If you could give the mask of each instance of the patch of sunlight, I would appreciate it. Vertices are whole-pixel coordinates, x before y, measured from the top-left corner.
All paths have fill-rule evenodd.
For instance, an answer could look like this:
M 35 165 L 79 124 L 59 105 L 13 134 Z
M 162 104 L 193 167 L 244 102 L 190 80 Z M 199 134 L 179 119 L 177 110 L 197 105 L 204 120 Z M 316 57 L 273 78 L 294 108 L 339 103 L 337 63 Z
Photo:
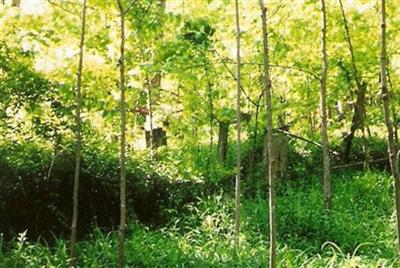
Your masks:
M 142 150 L 146 149 L 146 142 L 144 138 L 140 138 L 140 139 L 135 140 L 133 144 L 134 148 Z
M 21 0 L 21 10 L 23 14 L 30 15 L 42 15 L 46 13 L 48 9 L 48 2 L 44 0 Z
M 374 1 L 356 0 L 348 0 L 344 2 L 344 6 L 346 10 L 351 9 L 355 9 L 357 12 L 362 13 L 374 7 L 375 3 Z
M 112 97 L 113 97 L 115 101 L 119 101 L 120 99 L 120 95 L 119 91 L 112 90 L 110 93 Z

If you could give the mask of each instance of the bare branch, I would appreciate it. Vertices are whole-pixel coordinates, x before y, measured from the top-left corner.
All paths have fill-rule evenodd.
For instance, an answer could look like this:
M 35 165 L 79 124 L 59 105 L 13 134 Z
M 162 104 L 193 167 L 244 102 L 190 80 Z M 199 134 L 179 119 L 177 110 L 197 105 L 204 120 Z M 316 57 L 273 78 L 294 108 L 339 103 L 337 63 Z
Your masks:
M 138 26 L 140 28 L 143 21 L 146 16 L 148 11 L 149 11 L 150 7 L 152 6 L 154 1 L 151 1 L 147 7 L 144 11 L 143 15 L 140 20 Z M 153 23 L 152 21 L 151 25 Z
M 357 162 L 343 165 L 332 166 L 331 169 L 337 169 L 341 168 L 354 166 L 359 165 L 361 165 L 365 163 L 365 161 L 359 161 L 361 162 Z M 384 158 L 381 158 L 373 160 L 368 161 L 371 163 L 376 162 L 386 161 L 390 159 L 387 157 Z
M 127 13 L 133 6 L 136 2 L 138 0 L 132 0 L 130 4 L 128 6 L 124 11 L 124 15 L 128 14 Z
M 291 133 L 287 131 L 280 129 L 275 129 L 273 130 L 284 134 L 293 138 L 301 140 L 311 144 L 317 147 L 322 148 L 323 148 L 323 145 L 319 143 L 305 138 Z M 340 153 L 333 150 L 330 150 L 330 153 L 336 156 L 340 156 Z
M 47 0 L 49 4 L 51 4 L 53 6 L 57 7 L 66 12 L 75 16 L 81 17 L 82 16 L 78 13 L 76 13 L 63 7 L 61 4 L 53 2 L 52 0 Z
M 237 80 L 237 78 L 230 68 L 228 67 L 225 61 L 221 59 L 221 62 L 232 77 L 236 82 Z M 240 87 L 240 88 L 242 92 L 243 92 L 245 96 L 253 105 L 257 106 L 257 103 L 251 99 L 249 95 L 245 90 L 241 84 Z M 218 55 L 216 56 L 220 56 L 215 50 L 213 51 Z

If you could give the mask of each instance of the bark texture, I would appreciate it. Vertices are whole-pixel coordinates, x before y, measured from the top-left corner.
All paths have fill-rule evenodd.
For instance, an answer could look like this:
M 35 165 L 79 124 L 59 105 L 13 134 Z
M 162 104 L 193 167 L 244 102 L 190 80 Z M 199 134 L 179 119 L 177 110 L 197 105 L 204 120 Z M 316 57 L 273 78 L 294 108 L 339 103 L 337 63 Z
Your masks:
M 12 6 L 15 7 L 20 7 L 21 0 L 12 0 Z M 4 2 L 3 3 L 4 5 Z
M 268 40 L 267 17 L 267 9 L 264 4 L 263 0 L 259 1 L 261 12 L 263 40 L 263 50 L 264 76 L 263 74 L 264 82 L 264 91 L 266 102 L 267 137 L 268 159 L 268 172 L 265 172 L 265 176 L 268 181 L 269 187 L 269 231 L 270 241 L 269 264 L 270 268 L 276 268 L 276 202 L 275 181 L 274 166 L 276 161 L 274 152 L 273 151 L 273 118 L 271 84 L 269 68 L 269 49 Z
M 240 34 L 239 11 L 239 5 L 238 0 L 235 0 L 236 22 L 236 40 L 237 52 L 236 56 L 237 62 L 237 81 L 236 79 L 237 85 L 236 108 L 236 124 L 237 132 L 236 157 L 236 161 L 235 196 L 235 244 L 238 249 L 239 244 L 240 226 L 240 190 L 241 168 L 241 109 L 240 105 L 241 95 L 241 71 L 240 48 Z
M 88 1 L 84 0 L 82 10 L 82 17 L 81 32 L 79 50 L 79 59 L 77 77 L 76 102 L 76 110 L 75 117 L 76 131 L 75 136 L 76 134 L 75 165 L 74 183 L 73 196 L 73 214 L 71 226 L 70 258 L 70 266 L 75 268 L 76 264 L 76 251 L 77 229 L 78 220 L 79 198 L 79 183 L 80 177 L 81 155 L 81 112 L 82 92 L 81 94 L 82 82 L 83 57 L 86 27 L 86 12 L 87 2 Z
M 147 83 L 147 107 L 149 112 L 148 117 L 150 129 L 149 134 L 150 134 L 149 145 L 150 149 L 151 159 L 156 159 L 157 155 L 158 141 L 156 139 L 156 135 L 154 127 L 153 106 L 153 99 L 152 94 L 154 90 L 159 90 L 161 86 L 162 75 L 161 72 L 156 72 L 152 78 Z M 166 0 L 157 0 L 158 11 L 159 9 L 158 16 L 164 16 L 166 4 Z M 159 40 L 163 40 L 162 39 L 164 35 L 163 31 L 160 31 Z
M 227 155 L 228 148 L 228 144 L 229 126 L 231 124 L 224 121 L 219 121 L 218 143 L 218 160 L 222 163 L 224 163 L 226 159 Z
M 324 203 L 326 209 L 330 209 L 332 205 L 331 202 L 332 197 L 331 188 L 331 183 L 329 165 L 329 145 L 327 127 L 327 108 L 326 104 L 327 88 L 327 80 L 328 64 L 326 42 L 327 25 L 326 6 L 325 0 L 321 0 L 322 26 L 322 35 L 321 39 L 322 47 L 321 51 L 322 55 L 322 61 L 321 84 L 321 95 L 320 100 L 321 118 L 322 124 L 321 131 L 323 150 L 323 173 L 324 195 Z
M 350 33 L 348 22 L 342 1 L 343 0 L 339 0 L 345 31 L 346 39 L 349 49 L 352 69 L 352 73 L 351 77 L 353 77 L 356 83 L 357 90 L 356 95 L 356 102 L 354 106 L 353 111 L 352 123 L 350 127 L 350 130 L 343 140 L 343 158 L 345 162 L 348 162 L 350 155 L 351 155 L 353 139 L 357 130 L 360 129 L 362 130 L 363 138 L 363 145 L 365 156 L 365 161 L 368 162 L 368 156 L 365 136 L 364 125 L 366 115 L 365 104 L 365 99 L 367 88 L 367 84 L 363 80 L 361 74 L 358 69 L 356 63 L 354 53 L 354 49 Z
M 381 67 L 380 71 L 381 81 L 381 94 L 383 102 L 383 107 L 385 122 L 387 128 L 388 136 L 389 157 L 392 174 L 394 180 L 395 196 L 396 217 L 397 237 L 397 244 L 398 254 L 400 254 L 400 186 L 400 176 L 398 162 L 398 154 L 396 150 L 395 138 L 394 131 L 393 122 L 391 117 L 390 102 L 390 97 L 387 80 L 387 64 L 386 41 L 386 11 L 385 0 L 381 0 L 381 37 L 380 48 L 381 46 L 380 63 Z
M 120 95 L 120 115 L 121 119 L 120 134 L 120 214 L 119 237 L 119 267 L 121 268 L 125 266 L 125 240 L 126 218 L 126 114 L 125 91 L 125 23 L 125 11 L 122 4 L 121 0 L 117 0 L 118 5 L 120 13 L 120 56 L 119 63 L 120 79 L 119 83 Z
M 145 132 L 146 144 L 147 147 L 154 146 L 155 148 L 155 149 L 160 147 L 162 146 L 166 146 L 167 144 L 167 138 L 166 131 L 162 128 L 155 128 L 154 127 L 152 136 L 150 136 L 151 131 L 147 131 Z M 152 146 L 151 143 L 150 144 L 152 138 L 153 139 L 152 144 Z

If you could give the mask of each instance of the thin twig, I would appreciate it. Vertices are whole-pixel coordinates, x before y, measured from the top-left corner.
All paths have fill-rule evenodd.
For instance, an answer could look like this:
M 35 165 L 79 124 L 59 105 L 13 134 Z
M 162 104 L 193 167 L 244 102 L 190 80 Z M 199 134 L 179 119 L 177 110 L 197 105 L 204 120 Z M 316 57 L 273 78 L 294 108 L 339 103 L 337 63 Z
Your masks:
M 65 150 L 60 150 L 54 157 L 51 162 L 50 167 L 48 171 L 47 177 L 46 180 L 48 183 L 50 180 L 51 173 L 54 165 L 54 163 L 57 157 L 59 157 L 59 155 Z
M 320 148 L 323 148 L 322 144 L 319 143 L 305 138 L 291 133 L 287 131 L 280 129 L 275 129 L 273 130 L 284 134 L 291 137 L 304 141 Z M 330 150 L 330 153 L 336 156 L 340 156 L 340 153 L 337 152 L 333 150 Z
M 149 10 L 151 6 L 152 6 L 154 1 L 151 1 L 147 7 L 144 11 L 143 15 L 140 20 L 138 26 L 138 28 L 140 28 L 142 23 L 143 22 L 145 17 L 146 17 L 147 13 Z
M 75 16 L 81 17 L 81 15 L 65 8 L 60 4 L 56 3 L 51 0 L 47 0 L 49 4 L 50 4 L 57 7 L 66 12 Z
M 332 166 L 331 169 L 335 169 L 347 167 L 358 165 L 364 164 L 365 162 L 366 161 L 362 161 L 360 162 L 353 163 L 342 165 Z M 369 163 L 374 162 L 380 162 L 385 160 L 389 160 L 389 158 L 387 157 L 383 158 L 381 158 L 369 161 Z
M 319 76 L 311 71 L 294 65 L 286 66 L 288 65 L 273 64 L 269 64 L 269 67 L 272 68 L 279 68 L 291 70 L 294 70 L 307 74 L 316 80 L 320 80 Z M 242 65 L 254 65 L 261 66 L 262 64 L 263 63 L 253 62 L 242 62 Z M 222 59 L 221 57 L 221 62 L 228 61 L 233 64 L 234 63 L 232 59 L 226 58 Z
M 138 0 L 133 0 L 124 11 L 123 14 L 126 15 L 127 13 L 132 7 L 136 2 Z

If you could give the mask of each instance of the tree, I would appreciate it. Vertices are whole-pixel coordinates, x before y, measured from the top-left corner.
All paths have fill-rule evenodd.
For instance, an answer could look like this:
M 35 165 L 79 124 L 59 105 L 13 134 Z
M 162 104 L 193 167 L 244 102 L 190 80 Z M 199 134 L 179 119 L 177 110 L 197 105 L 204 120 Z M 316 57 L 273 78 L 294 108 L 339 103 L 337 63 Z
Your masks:
M 241 167 L 241 109 L 240 105 L 241 95 L 241 72 L 240 49 L 240 33 L 239 10 L 239 5 L 238 0 L 235 0 L 236 36 L 236 72 L 237 72 L 236 87 L 237 92 L 236 95 L 236 126 L 237 130 L 236 157 L 236 178 L 235 182 L 236 186 L 235 191 L 235 244 L 238 249 L 239 244 L 240 224 L 240 189 Z
M 264 93 L 266 101 L 267 131 L 268 166 L 268 173 L 265 171 L 265 176 L 269 183 L 269 228 L 270 242 L 269 265 L 270 268 L 276 267 L 276 233 L 275 196 L 275 175 L 273 171 L 273 166 L 275 161 L 274 157 L 273 148 L 273 118 L 271 86 L 271 82 L 269 68 L 269 47 L 268 40 L 267 17 L 267 10 L 263 0 L 259 1 L 261 11 L 263 42 L 263 56 L 264 72 L 263 76 L 264 88 Z
M 324 201 L 326 210 L 331 208 L 331 184 L 329 166 L 329 145 L 327 129 L 327 109 L 326 105 L 327 85 L 327 80 L 328 64 L 326 42 L 327 25 L 326 6 L 325 0 L 321 0 L 322 24 L 322 35 L 321 39 L 322 47 L 321 51 L 322 53 L 322 59 L 321 86 L 320 101 L 321 117 L 322 123 L 321 132 L 323 148 L 323 173 L 324 195 Z
M 390 93 L 388 88 L 387 79 L 387 64 L 386 41 L 386 5 L 385 0 L 381 0 L 381 32 L 380 49 L 381 47 L 380 56 L 380 64 L 381 96 L 383 101 L 383 105 L 384 117 L 388 135 L 388 144 L 389 158 L 392 174 L 394 181 L 395 199 L 396 215 L 397 237 L 397 242 L 398 252 L 400 255 L 400 176 L 398 162 L 398 152 L 397 154 L 395 139 L 393 123 L 391 116 L 390 103 Z
M 119 83 L 120 97 L 120 115 L 121 119 L 120 134 L 120 215 L 119 238 L 119 267 L 121 268 L 125 266 L 125 249 L 124 244 L 125 240 L 126 218 L 126 120 L 125 83 L 125 16 L 127 12 L 132 6 L 135 1 L 131 2 L 131 3 L 126 9 L 123 7 L 122 0 L 117 0 L 117 2 L 120 14 L 120 52 L 119 65 L 120 79 Z
M 79 60 L 77 76 L 76 103 L 76 115 L 75 113 L 76 130 L 75 135 L 76 135 L 75 164 L 74 186 L 73 193 L 73 215 L 71 229 L 70 259 L 70 266 L 75 267 L 76 265 L 76 250 L 77 228 L 78 219 L 79 197 L 80 163 L 81 165 L 81 108 L 82 96 L 81 92 L 82 82 L 83 58 L 84 47 L 86 26 L 86 12 L 87 0 L 84 0 L 82 10 L 82 20 L 80 41 L 79 50 Z
M 340 7 L 344 26 L 345 30 L 346 40 L 349 48 L 352 70 L 353 74 L 349 76 L 354 78 L 356 85 L 357 89 L 356 96 L 356 100 L 354 105 L 354 109 L 352 121 L 351 125 L 350 130 L 343 140 L 344 147 L 343 154 L 343 160 L 344 158 L 346 163 L 350 157 L 352 148 L 352 144 L 355 133 L 358 129 L 361 129 L 363 134 L 363 147 L 365 155 L 365 167 L 369 166 L 368 165 L 368 153 L 366 147 L 365 132 L 364 127 L 364 123 L 366 115 L 365 106 L 365 100 L 367 88 L 367 85 L 363 79 L 361 74 L 357 67 L 354 52 L 353 44 L 347 19 L 342 0 L 339 0 Z
M 161 72 L 157 71 L 154 75 L 147 83 L 147 107 L 149 112 L 148 115 L 149 126 L 150 128 L 149 132 L 150 140 L 149 138 L 150 150 L 150 155 L 152 160 L 156 156 L 157 144 L 155 139 L 155 135 L 153 125 L 153 105 L 152 92 L 155 90 L 159 90 L 161 86 L 161 82 L 162 76 Z M 164 16 L 166 4 L 166 0 L 157 0 L 157 15 L 161 18 Z M 164 34 L 162 30 L 160 30 L 158 38 L 162 40 Z
M 15 7 L 20 7 L 21 0 L 12 0 L 12 6 Z

